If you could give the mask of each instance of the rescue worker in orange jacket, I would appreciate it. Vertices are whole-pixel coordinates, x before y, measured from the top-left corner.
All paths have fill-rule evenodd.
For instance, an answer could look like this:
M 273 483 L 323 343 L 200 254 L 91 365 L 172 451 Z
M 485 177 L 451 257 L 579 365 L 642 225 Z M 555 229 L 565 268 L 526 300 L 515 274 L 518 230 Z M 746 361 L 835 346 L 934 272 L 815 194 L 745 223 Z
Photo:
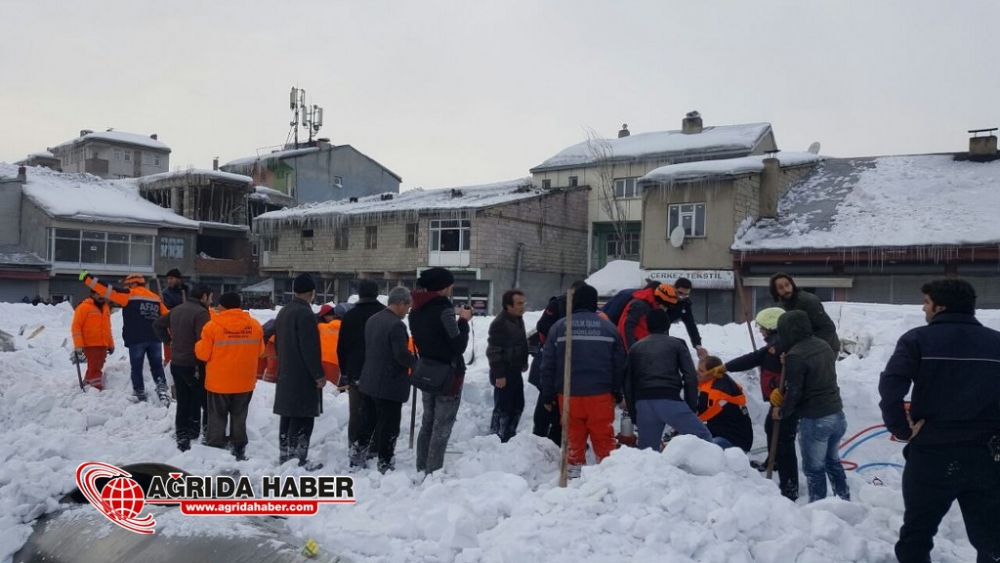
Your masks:
M 248 438 L 246 428 L 248 409 L 256 382 L 256 369 L 258 358 L 264 353 L 263 330 L 260 324 L 242 309 L 240 293 L 230 292 L 220 296 L 219 303 L 224 309 L 203 327 L 201 338 L 195 345 L 195 352 L 199 360 L 206 362 L 206 376 L 205 385 L 208 409 L 207 444 L 212 447 L 225 447 L 227 422 L 231 430 L 229 446 L 237 460 L 244 460 Z
M 346 303 L 341 303 L 334 306 L 324 304 L 317 315 L 319 321 L 318 326 L 320 334 L 322 361 L 325 376 L 328 381 L 335 386 L 340 382 L 341 372 L 337 352 L 339 341 L 340 329 L 344 314 L 354 306 Z
M 257 373 L 257 379 L 272 383 L 277 382 L 278 366 L 278 359 L 275 341 L 274 319 L 270 319 L 262 325 L 265 345 L 265 352 L 258 362 Z
M 157 295 L 145 287 L 146 281 L 142 274 L 133 273 L 128 275 L 124 281 L 127 291 L 118 291 L 101 283 L 98 278 L 90 275 L 88 271 L 82 270 L 78 278 L 100 296 L 121 306 L 123 310 L 123 341 L 129 351 L 133 389 L 136 398 L 140 401 L 145 401 L 146 397 L 143 376 L 143 359 L 148 358 L 151 373 L 156 385 L 156 391 L 162 404 L 169 404 L 170 397 L 162 360 L 162 346 L 153 329 L 153 322 L 162 315 L 166 314 L 168 310 Z
M 110 306 L 105 299 L 92 290 L 89 297 L 81 302 L 75 310 L 72 325 L 72 335 L 76 354 L 79 359 L 86 358 L 87 368 L 84 383 L 98 390 L 103 390 L 103 367 L 107 356 L 114 352 L 115 346 L 111 331 Z
M 748 453 L 753 445 L 753 434 L 752 423 L 746 407 L 746 397 L 741 386 L 726 373 L 721 373 L 719 378 L 706 372 L 724 364 L 720 358 L 713 356 L 708 356 L 698 363 L 699 383 L 698 415 L 700 420 L 706 424 L 713 437 L 713 442 L 724 448 L 737 447 Z
M 646 317 L 649 312 L 655 309 L 666 310 L 668 306 L 678 302 L 676 289 L 671 285 L 663 283 L 654 288 L 646 288 L 635 291 L 633 297 L 624 310 L 618 322 L 618 329 L 623 339 L 627 352 L 633 344 L 649 335 Z

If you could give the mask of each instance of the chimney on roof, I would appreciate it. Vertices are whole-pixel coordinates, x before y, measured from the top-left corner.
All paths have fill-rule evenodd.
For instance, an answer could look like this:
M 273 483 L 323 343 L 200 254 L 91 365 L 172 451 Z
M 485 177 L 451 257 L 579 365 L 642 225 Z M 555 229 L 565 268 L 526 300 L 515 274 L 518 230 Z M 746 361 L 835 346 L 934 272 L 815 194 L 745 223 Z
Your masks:
M 80 137 L 83 137 L 89 134 L 93 133 L 93 131 L 92 130 L 82 129 L 84 130 L 80 130 Z
M 701 115 L 698 111 L 692 111 L 687 113 L 685 117 L 682 121 L 682 134 L 697 134 L 703 132 L 703 123 Z
M 349 203 L 358 203 L 359 200 L 358 197 L 350 197 L 349 199 Z
M 462 190 L 453 188 L 452 190 L 451 188 L 451 198 L 456 198 L 464 196 Z
M 773 218 L 777 216 L 778 199 L 781 197 L 781 186 L 782 174 L 780 166 L 780 161 L 776 156 L 778 151 L 768 151 L 763 161 L 764 167 L 760 175 L 760 185 L 759 218 Z
M 394 195 L 391 193 L 382 193 L 381 196 L 380 200 L 383 201 L 389 201 L 393 199 Z
M 999 128 L 991 128 L 987 129 L 969 130 L 969 133 L 973 135 L 969 140 L 969 159 L 975 161 L 989 161 L 1000 158 L 1000 153 L 998 153 L 998 138 L 995 133 Z M 985 133 L 985 135 L 980 136 L 981 133 Z
M 618 138 L 622 138 L 627 137 L 630 135 L 627 124 L 623 124 L 621 129 L 618 133 Z
M 214 157 L 213 162 L 213 170 L 219 170 L 219 157 Z
M 155 132 L 154 134 L 151 134 L 150 137 L 153 140 L 158 140 L 158 136 Z

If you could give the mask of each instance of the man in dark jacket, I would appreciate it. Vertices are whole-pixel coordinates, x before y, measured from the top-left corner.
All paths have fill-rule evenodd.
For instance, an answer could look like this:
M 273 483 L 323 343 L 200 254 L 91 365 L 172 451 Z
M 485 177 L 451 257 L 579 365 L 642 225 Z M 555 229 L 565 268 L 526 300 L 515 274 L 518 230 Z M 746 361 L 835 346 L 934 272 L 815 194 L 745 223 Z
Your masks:
M 654 448 L 658 450 L 665 426 L 669 425 L 680 434 L 691 434 L 708 441 L 712 441 L 712 435 L 705 424 L 697 417 L 698 395 L 698 382 L 694 364 L 687 346 L 682 340 L 668 335 L 669 319 L 665 311 L 658 309 L 648 313 L 646 324 L 650 332 L 648 336 L 635 343 L 629 353 L 625 378 L 625 396 L 629 411 L 635 417 L 638 430 L 638 447 L 642 449 Z
M 785 373 L 783 389 L 777 389 L 771 393 L 771 404 L 779 408 L 773 411 L 773 417 L 782 420 L 798 415 L 800 419 L 799 430 L 799 443 L 802 454 L 803 471 L 806 475 L 810 502 L 825 498 L 827 494 L 827 475 L 830 480 L 835 494 L 845 500 L 851 500 L 845 473 L 840 461 L 838 450 L 840 441 L 846 431 L 847 425 L 837 380 L 835 353 L 825 341 L 813 335 L 809 316 L 804 311 L 792 310 L 780 315 L 777 326 L 781 345 L 785 350 Z
M 542 392 L 546 404 L 556 400 L 561 411 L 563 401 L 569 399 L 568 456 L 571 476 L 578 476 L 585 461 L 586 445 L 589 436 L 598 463 L 609 454 L 616 446 L 613 427 L 615 404 L 621 402 L 622 380 L 625 371 L 626 357 L 620 334 L 612 324 L 597 314 L 597 290 L 590 285 L 584 284 L 573 293 L 572 326 L 568 328 L 565 317 L 552 326 L 543 351 L 541 370 Z M 567 329 L 571 332 L 573 341 L 571 364 L 570 398 L 563 397 L 563 380 Z
M 170 371 L 175 384 L 177 408 L 175 419 L 177 446 L 182 451 L 190 450 L 190 443 L 199 437 L 201 432 L 203 406 L 206 400 L 204 384 L 205 376 L 205 365 L 195 356 L 195 345 L 200 338 L 203 328 L 210 320 L 209 306 L 213 296 L 212 287 L 203 284 L 190 293 L 186 302 L 175 306 L 165 315 L 158 318 L 152 325 L 159 340 L 172 349 L 172 359 L 170 364 Z
M 366 348 L 365 329 L 367 321 L 385 308 L 378 300 L 379 287 L 377 283 L 371 280 L 360 280 L 358 288 L 359 299 L 355 306 L 343 316 L 337 348 L 337 356 L 340 363 L 341 377 L 338 388 L 347 391 L 349 402 L 349 414 L 348 431 L 350 466 L 355 467 L 362 466 L 367 461 L 361 438 L 361 430 L 365 423 L 364 419 L 363 400 L 358 386 L 363 370 Z
M 182 276 L 180 271 L 176 268 L 168 271 L 166 275 L 167 283 L 167 287 L 162 290 L 160 296 L 164 304 L 167 308 L 171 309 L 184 303 L 189 295 L 190 288 L 182 282 Z
M 835 359 L 842 345 L 836 331 L 836 325 L 826 312 L 819 298 L 798 288 L 790 275 L 779 273 L 770 277 L 769 286 L 770 293 L 775 302 L 787 311 L 798 310 L 803 311 L 807 314 L 810 321 L 812 333 L 817 337 L 825 341 L 833 349 Z
M 472 309 L 466 308 L 459 309 L 457 322 L 455 309 L 450 299 L 453 290 L 454 276 L 444 268 L 435 267 L 423 271 L 416 282 L 427 291 L 413 292 L 413 307 L 410 315 L 409 324 L 419 356 L 452 366 L 455 376 L 452 388 L 439 395 L 422 392 L 423 414 L 417 445 L 416 467 L 418 471 L 432 473 L 443 466 L 446 447 L 458 412 L 466 368 L 463 355 L 469 340 L 469 323 L 472 317 Z
M 321 353 L 319 332 L 311 304 L 315 290 L 315 283 L 309 274 L 300 274 L 293 282 L 294 299 L 280 310 L 275 321 L 275 336 L 279 367 L 279 375 L 276 388 L 273 412 L 280 416 L 279 437 L 279 464 L 298 457 L 298 464 L 310 471 L 321 469 L 323 464 L 308 462 L 308 452 L 315 419 L 322 411 L 322 388 L 327 383 L 321 364 Z
M 401 408 L 411 395 L 408 369 L 414 365 L 416 358 L 409 350 L 407 330 L 401 319 L 405 318 L 412 304 L 410 291 L 403 287 L 395 287 L 388 294 L 388 306 L 367 321 L 365 329 L 365 359 L 359 385 L 364 403 L 364 423 L 360 435 L 360 441 L 364 452 L 374 449 L 378 455 L 378 470 L 382 473 L 394 468 L 393 458 L 396 441 L 400 431 Z
M 526 302 L 524 294 L 520 289 L 510 289 L 503 294 L 501 303 L 504 309 L 492 322 L 489 329 L 487 356 L 490 366 L 490 380 L 494 387 L 494 408 L 491 424 L 491 431 L 499 436 L 502 442 L 508 442 L 516 433 L 517 426 L 524 408 L 524 383 L 522 374 L 528 368 L 528 345 L 523 318 Z
M 693 286 L 689 279 L 681 277 L 676 279 L 673 285 L 677 299 L 676 303 L 668 303 L 666 309 L 671 324 L 681 321 L 685 326 L 692 345 L 696 348 L 699 358 L 703 358 L 708 355 L 708 351 L 702 347 L 702 340 L 694 317 L 690 299 Z M 635 293 L 647 289 L 654 290 L 659 287 L 660 282 L 650 280 L 644 288 L 625 289 L 620 291 L 606 303 L 602 310 L 611 322 L 617 326 L 627 306 L 632 300 Z
M 900 562 L 928 562 L 939 523 L 954 502 L 958 498 L 970 542 L 977 549 L 979 562 L 1000 560 L 1000 537 L 995 520 L 1000 503 L 1000 332 L 982 326 L 975 318 L 976 293 L 966 280 L 948 279 L 929 282 L 922 287 L 926 326 L 913 329 L 902 335 L 879 381 L 880 406 L 886 427 L 899 440 L 909 442 L 903 451 L 906 461 L 902 484 L 905 513 L 895 552 Z M 903 401 L 912 386 L 912 401 L 908 415 Z

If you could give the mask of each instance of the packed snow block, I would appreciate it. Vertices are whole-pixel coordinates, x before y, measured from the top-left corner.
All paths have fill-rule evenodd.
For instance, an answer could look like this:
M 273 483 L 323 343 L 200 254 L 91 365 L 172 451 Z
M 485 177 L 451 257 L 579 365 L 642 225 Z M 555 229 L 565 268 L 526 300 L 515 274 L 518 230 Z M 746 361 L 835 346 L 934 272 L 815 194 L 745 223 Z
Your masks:
M 728 464 L 723 450 L 718 446 L 694 436 L 682 435 L 676 437 L 670 441 L 663 453 L 668 462 L 694 475 L 711 476 L 727 470 Z
M 16 350 L 14 343 L 14 336 L 0 329 L 0 352 L 12 352 Z

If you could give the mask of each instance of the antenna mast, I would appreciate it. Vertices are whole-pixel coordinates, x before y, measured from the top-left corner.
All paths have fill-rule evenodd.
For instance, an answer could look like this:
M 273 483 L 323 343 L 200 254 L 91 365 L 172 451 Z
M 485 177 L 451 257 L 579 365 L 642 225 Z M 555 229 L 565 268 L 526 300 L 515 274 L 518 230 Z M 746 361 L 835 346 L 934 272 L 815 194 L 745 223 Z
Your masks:
M 308 144 L 311 145 L 315 135 L 319 131 L 323 124 L 323 108 L 316 105 L 309 106 L 306 101 L 306 90 L 292 86 L 290 94 L 290 108 L 293 112 L 293 120 L 289 123 L 294 132 L 294 147 L 299 149 L 299 126 L 306 128 L 308 136 Z

